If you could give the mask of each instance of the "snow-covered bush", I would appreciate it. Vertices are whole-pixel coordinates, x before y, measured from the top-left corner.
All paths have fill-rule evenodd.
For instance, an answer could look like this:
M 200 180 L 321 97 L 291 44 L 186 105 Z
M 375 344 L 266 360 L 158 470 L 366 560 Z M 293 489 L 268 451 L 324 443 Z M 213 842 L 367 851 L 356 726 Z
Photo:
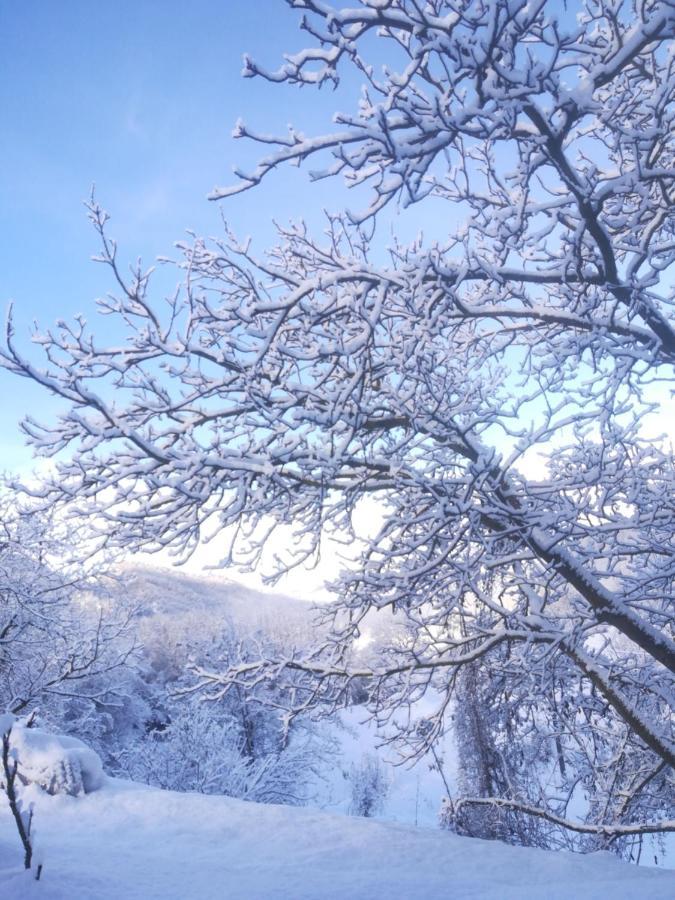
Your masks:
M 321 764 L 325 760 L 320 743 L 312 731 L 297 731 L 285 746 L 247 748 L 236 715 L 193 698 L 174 701 L 170 706 L 171 722 L 160 730 L 151 730 L 117 757 L 119 771 L 132 779 L 167 789 L 225 795 L 262 803 L 305 804 L 311 799 L 314 779 Z
M 168 789 L 222 794 L 264 803 L 305 804 L 311 799 L 316 781 L 322 778 L 320 771 L 334 747 L 331 737 L 319 724 L 299 717 L 288 726 L 283 715 L 281 695 L 276 709 L 267 703 L 272 693 L 256 699 L 241 692 L 230 692 L 226 698 L 210 697 L 200 687 L 200 674 L 211 667 L 256 658 L 260 651 L 278 652 L 281 646 L 279 637 L 229 620 L 215 617 L 207 623 L 191 617 L 164 620 L 160 629 L 148 642 L 147 681 L 151 688 L 149 703 L 154 712 L 137 735 L 131 735 L 114 753 L 112 772 Z
M 10 732 L 10 755 L 17 765 L 20 779 L 23 784 L 34 784 L 51 794 L 63 793 L 74 796 L 92 792 L 100 788 L 105 780 L 100 756 L 81 741 L 68 735 L 52 734 L 41 729 L 28 726 L 12 715 L 6 714 L 0 717 L 0 731 L 4 733 Z
M 32 716 L 22 720 L 10 713 L 0 714 L 0 791 L 7 799 L 24 852 L 24 868 L 33 868 L 36 880 L 40 879 L 43 866 L 41 854 L 36 846 L 32 803 L 25 803 L 22 793 L 25 788 L 33 785 L 53 795 L 64 793 L 75 797 L 101 788 L 105 777 L 99 756 L 82 742 L 70 736 L 54 734 L 32 727 Z

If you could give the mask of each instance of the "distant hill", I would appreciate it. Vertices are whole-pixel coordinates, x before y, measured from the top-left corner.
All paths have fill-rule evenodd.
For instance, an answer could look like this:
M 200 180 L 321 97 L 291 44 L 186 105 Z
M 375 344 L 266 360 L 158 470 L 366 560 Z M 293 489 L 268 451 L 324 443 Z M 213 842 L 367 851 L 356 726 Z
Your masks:
M 193 575 L 175 568 L 130 562 L 119 569 L 120 587 L 126 599 L 138 607 L 139 615 L 174 618 L 208 614 L 205 627 L 217 620 L 230 620 L 233 624 L 240 623 L 249 626 L 264 626 L 289 617 L 294 620 L 307 622 L 312 616 L 312 604 L 301 598 L 252 589 L 218 575 Z
M 313 630 L 317 612 L 322 606 L 304 597 L 253 589 L 217 574 L 196 575 L 167 566 L 134 562 L 123 565 L 119 571 L 119 590 L 127 601 L 138 608 L 140 616 L 173 621 L 174 627 L 179 619 L 190 620 L 192 627 L 203 627 L 204 631 L 209 631 L 219 622 L 227 622 L 236 628 L 261 629 L 273 633 L 279 629 L 286 631 L 294 627 L 309 632 Z M 388 610 L 370 615 L 363 630 L 363 645 L 376 645 L 390 639 L 394 631 L 399 628 L 399 620 Z

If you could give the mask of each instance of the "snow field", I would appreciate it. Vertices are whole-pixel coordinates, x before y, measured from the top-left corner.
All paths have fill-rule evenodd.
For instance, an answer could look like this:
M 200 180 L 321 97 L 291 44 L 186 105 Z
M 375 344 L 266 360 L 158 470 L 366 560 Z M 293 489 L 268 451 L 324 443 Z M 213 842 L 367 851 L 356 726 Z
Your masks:
M 101 790 L 78 798 L 32 793 L 36 803 L 35 823 L 44 859 L 43 879 L 38 883 L 21 869 L 21 852 L 7 809 L 0 809 L 0 896 L 5 900 L 234 900 L 455 900 L 669 900 L 675 897 L 675 872 L 634 867 L 605 854 L 586 856 L 548 852 L 459 837 L 441 831 L 348 817 L 310 809 L 254 804 L 222 797 L 167 792 L 109 778 Z

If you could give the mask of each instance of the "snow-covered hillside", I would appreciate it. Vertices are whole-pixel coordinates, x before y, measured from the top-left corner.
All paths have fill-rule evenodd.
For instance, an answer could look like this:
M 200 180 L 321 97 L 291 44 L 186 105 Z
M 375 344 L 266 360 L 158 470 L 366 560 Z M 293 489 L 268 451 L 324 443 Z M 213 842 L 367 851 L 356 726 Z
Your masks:
M 139 610 L 138 628 L 141 645 L 183 640 L 184 636 L 206 639 L 229 627 L 240 633 L 261 628 L 271 634 L 289 634 L 288 640 L 309 644 L 318 639 L 314 623 L 314 604 L 303 598 L 258 591 L 227 579 L 221 574 L 196 574 L 147 562 L 125 565 L 120 574 L 120 585 L 126 601 Z M 383 767 L 388 787 L 386 799 L 378 813 L 382 818 L 394 821 L 436 826 L 442 798 L 447 792 L 442 776 L 431 758 L 424 758 L 415 767 L 390 765 L 398 759 L 393 749 L 381 747 L 382 739 L 363 707 L 355 707 L 341 713 L 342 728 L 330 723 L 323 726 L 331 735 L 335 745 L 330 765 L 315 778 L 311 792 L 315 804 L 335 812 L 348 812 L 351 802 L 349 772 L 366 758 L 378 757 Z M 386 610 L 378 616 L 371 616 L 364 628 L 364 650 L 390 639 L 396 620 Z M 452 782 L 456 776 L 453 743 L 449 735 L 437 748 L 444 765 L 444 776 Z
M 675 872 L 637 868 L 604 854 L 587 857 L 520 848 L 456 836 L 437 831 L 336 815 L 304 808 L 259 805 L 221 797 L 167 792 L 109 779 L 103 789 L 79 798 L 42 795 L 37 802 L 35 822 L 44 855 L 44 873 L 39 884 L 21 869 L 21 851 L 6 808 L 0 808 L 0 896 L 5 900 L 260 900 L 451 900 L 608 900 L 670 900 L 675 894 Z
M 174 617 L 208 615 L 218 620 L 225 618 L 237 623 L 258 625 L 283 618 L 306 619 L 311 615 L 310 604 L 303 598 L 297 598 L 277 593 L 258 591 L 226 578 L 219 573 L 199 574 L 148 562 L 137 562 L 124 565 L 119 572 L 120 590 L 128 601 L 137 606 L 142 615 Z
M 119 571 L 119 587 L 112 592 L 114 596 L 137 608 L 142 616 L 177 623 L 189 618 L 191 627 L 200 629 L 206 633 L 213 630 L 213 626 L 226 621 L 238 628 L 261 628 L 274 631 L 280 628 L 313 630 L 316 609 L 327 599 L 319 600 L 308 591 L 297 595 L 255 589 L 226 577 L 219 571 L 197 573 L 193 571 L 159 564 L 150 557 L 142 561 L 125 564 Z M 382 610 L 367 617 L 362 628 L 362 645 L 381 642 L 390 637 L 399 624 L 389 610 Z

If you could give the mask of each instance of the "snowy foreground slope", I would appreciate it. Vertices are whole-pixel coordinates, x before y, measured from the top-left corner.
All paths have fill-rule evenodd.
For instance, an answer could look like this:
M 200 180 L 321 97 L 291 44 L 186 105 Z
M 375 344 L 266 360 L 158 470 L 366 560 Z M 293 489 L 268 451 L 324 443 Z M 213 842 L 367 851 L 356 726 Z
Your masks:
M 453 836 L 439 831 L 345 817 L 305 808 L 265 806 L 213 796 L 172 793 L 109 779 L 101 790 L 79 798 L 41 796 L 36 806 L 36 823 L 46 862 L 42 882 L 36 883 L 20 868 L 20 850 L 5 807 L 0 809 L 0 897 L 7 900 L 200 900 L 389 900 L 489 898 L 496 900 L 592 900 L 671 900 L 675 895 L 675 872 L 632 867 L 604 854 L 588 857 L 554 853 Z

